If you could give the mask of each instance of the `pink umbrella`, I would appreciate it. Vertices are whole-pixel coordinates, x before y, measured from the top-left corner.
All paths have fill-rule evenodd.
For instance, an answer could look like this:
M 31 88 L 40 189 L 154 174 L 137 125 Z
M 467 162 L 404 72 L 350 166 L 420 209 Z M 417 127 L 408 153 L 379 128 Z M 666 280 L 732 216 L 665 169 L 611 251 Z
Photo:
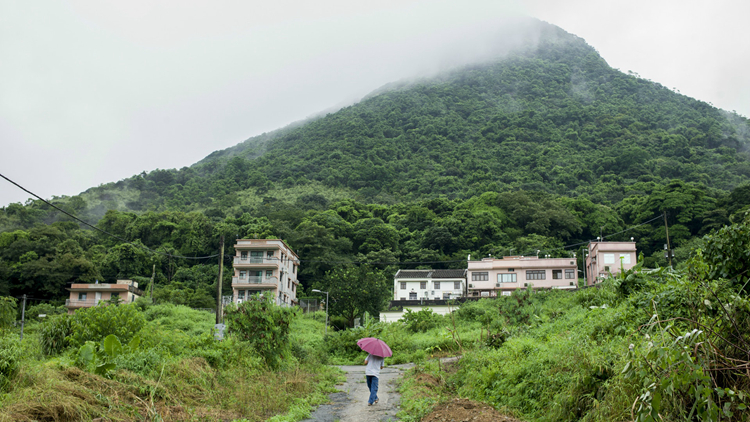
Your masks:
M 376 356 L 384 357 L 388 357 L 392 356 L 392 352 L 390 348 L 386 343 L 379 339 L 370 337 L 368 338 L 364 338 L 358 341 L 357 344 L 362 350 Z

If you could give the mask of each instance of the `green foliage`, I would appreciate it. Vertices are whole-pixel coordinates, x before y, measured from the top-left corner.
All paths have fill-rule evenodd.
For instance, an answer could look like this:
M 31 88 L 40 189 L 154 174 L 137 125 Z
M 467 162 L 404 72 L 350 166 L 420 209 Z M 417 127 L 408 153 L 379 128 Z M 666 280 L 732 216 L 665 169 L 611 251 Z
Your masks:
M 66 314 L 51 315 L 43 321 L 39 330 L 39 336 L 42 352 L 48 356 L 57 354 L 63 351 L 69 345 L 67 341 L 68 337 L 72 334 L 72 329 L 71 325 L 72 317 Z
M 744 290 L 745 294 L 750 293 L 750 213 L 741 222 L 719 229 L 715 234 L 707 236 L 704 240 L 703 258 L 708 266 L 708 278 L 723 278 L 730 279 L 734 285 Z
M 287 357 L 289 346 L 290 325 L 295 316 L 295 309 L 281 307 L 273 303 L 272 298 L 265 296 L 257 296 L 235 307 L 228 308 L 226 312 L 226 319 L 229 332 L 249 344 L 265 361 L 272 368 L 278 368 L 283 359 Z
M 19 337 L 14 334 L 0 336 L 0 391 L 4 391 L 10 383 L 11 383 L 18 372 L 23 353 Z
M 346 319 L 350 327 L 354 325 L 354 320 L 367 312 L 377 316 L 390 296 L 387 279 L 383 271 L 378 270 L 366 265 L 359 266 L 338 268 L 328 272 L 320 282 L 315 284 L 316 289 L 329 292 L 330 305 L 329 314 L 334 315 L 340 315 Z
M 88 341 L 97 342 L 112 334 L 122 341 L 127 342 L 131 341 L 134 337 L 145 325 L 145 319 L 142 313 L 133 305 L 115 305 L 101 306 L 79 309 L 72 315 L 70 324 L 71 334 L 69 338 L 70 346 L 81 347 Z
M 401 319 L 408 330 L 413 333 L 423 332 L 436 327 L 442 322 L 442 317 L 436 314 L 429 308 L 425 308 L 416 312 L 415 312 L 410 309 L 406 309 L 405 313 Z
M 16 299 L 12 297 L 0 296 L 0 329 L 3 332 L 9 329 L 16 320 Z

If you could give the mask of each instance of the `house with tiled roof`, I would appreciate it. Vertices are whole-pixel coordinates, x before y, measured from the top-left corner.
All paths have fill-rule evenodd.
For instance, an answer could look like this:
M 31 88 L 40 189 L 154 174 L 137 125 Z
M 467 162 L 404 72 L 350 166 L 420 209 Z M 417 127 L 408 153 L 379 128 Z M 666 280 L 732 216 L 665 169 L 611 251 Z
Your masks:
M 402 269 L 397 272 L 394 277 L 394 301 L 411 300 L 446 300 L 464 297 L 466 293 L 466 269 L 441 269 L 407 270 Z

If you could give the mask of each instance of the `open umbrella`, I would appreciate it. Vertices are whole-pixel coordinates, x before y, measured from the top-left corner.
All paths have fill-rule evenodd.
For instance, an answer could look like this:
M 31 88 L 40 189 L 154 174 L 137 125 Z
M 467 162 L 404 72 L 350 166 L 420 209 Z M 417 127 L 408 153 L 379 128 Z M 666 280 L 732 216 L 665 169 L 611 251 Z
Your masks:
M 362 350 L 376 356 L 384 357 L 388 357 L 392 356 L 392 352 L 390 348 L 386 343 L 379 339 L 370 337 L 368 338 L 364 338 L 359 340 L 357 344 Z

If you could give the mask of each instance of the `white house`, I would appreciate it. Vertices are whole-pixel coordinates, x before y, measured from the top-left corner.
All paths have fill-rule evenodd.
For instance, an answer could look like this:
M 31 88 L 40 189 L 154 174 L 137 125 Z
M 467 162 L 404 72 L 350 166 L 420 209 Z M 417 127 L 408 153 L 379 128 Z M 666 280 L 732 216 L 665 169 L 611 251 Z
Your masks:
M 460 298 L 465 296 L 466 282 L 466 269 L 459 269 L 437 270 L 430 269 L 424 270 L 402 270 L 398 271 L 394 277 L 394 300 L 443 300 Z

